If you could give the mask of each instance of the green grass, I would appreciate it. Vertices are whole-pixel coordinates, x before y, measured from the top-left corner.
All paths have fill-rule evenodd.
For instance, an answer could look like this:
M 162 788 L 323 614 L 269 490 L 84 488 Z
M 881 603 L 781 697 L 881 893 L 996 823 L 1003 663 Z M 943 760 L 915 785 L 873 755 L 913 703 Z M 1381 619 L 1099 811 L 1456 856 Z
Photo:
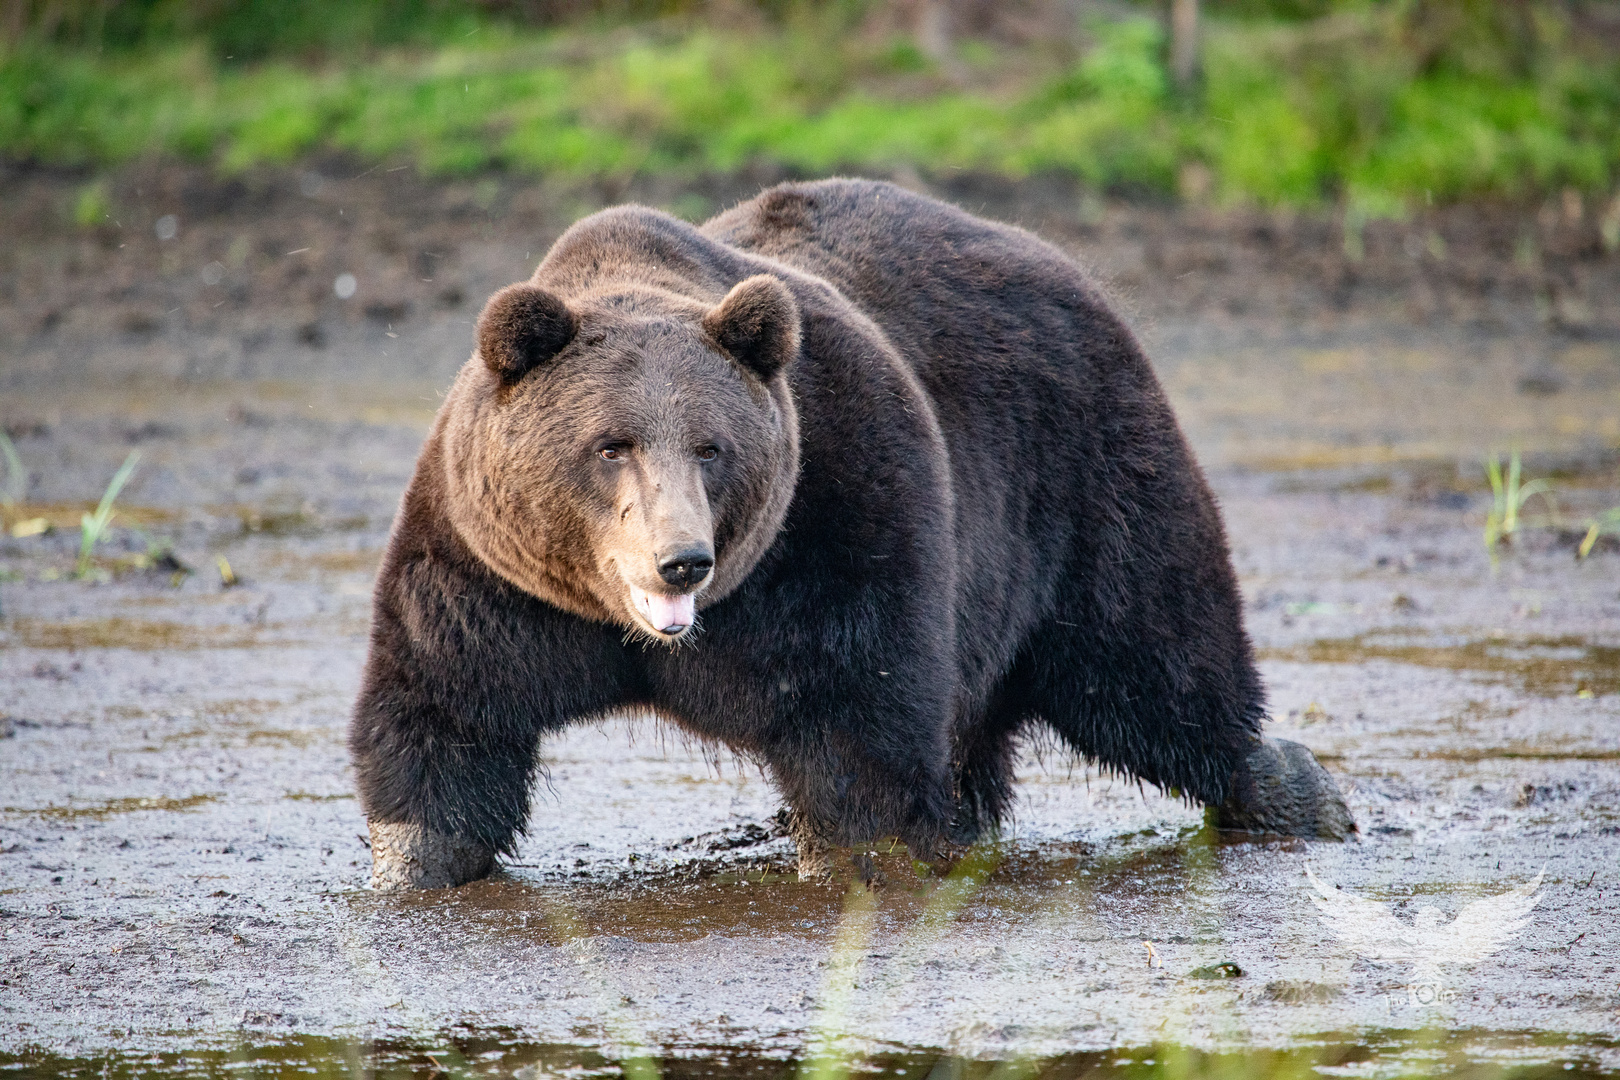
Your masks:
M 1543 479 L 1522 482 L 1520 452 L 1515 448 L 1510 454 L 1505 475 L 1499 456 L 1494 453 L 1485 459 L 1485 469 L 1493 494 L 1492 508 L 1488 513 L 1483 538 L 1494 568 L 1499 545 L 1511 545 L 1522 528 L 1553 524 L 1557 518 L 1557 509 L 1552 497 L 1553 487 L 1550 481 Z M 1529 499 L 1539 495 L 1550 511 L 1548 517 L 1532 521 L 1524 517 L 1522 512 Z
M 578 178 L 733 170 L 759 160 L 814 174 L 839 169 L 969 169 L 1016 176 L 1056 170 L 1103 188 L 1174 192 L 1194 165 L 1217 201 L 1275 205 L 1343 205 L 1362 220 L 1426 203 L 1482 197 L 1525 198 L 1567 186 L 1605 197 L 1620 174 L 1620 60 L 1589 49 L 1549 5 L 1528 46 L 1428 51 L 1413 44 L 1409 6 L 1367 4 L 1294 21 L 1213 19 L 1206 26 L 1202 89 L 1192 96 L 1172 92 L 1160 24 L 1148 14 L 1090 22 L 1069 58 L 962 41 L 955 61 L 931 62 L 905 39 L 859 32 L 859 20 L 834 4 L 736 30 L 688 18 L 615 27 L 515 28 L 439 12 L 395 44 L 279 51 L 267 44 L 228 61 L 216 34 L 153 33 L 121 48 L 96 48 L 35 34 L 0 52 L 0 155 L 100 169 L 151 157 L 211 162 L 228 172 L 339 150 L 367 161 L 409 160 L 427 175 L 467 174 L 489 169 Z M 72 212 L 84 223 L 107 214 L 105 192 L 91 187 Z
M 1578 547 L 1577 554 L 1578 559 L 1583 560 L 1589 556 L 1599 538 L 1603 535 L 1620 535 L 1620 507 L 1615 507 L 1602 512 L 1587 522 L 1588 527 Z
M 96 545 L 103 539 L 115 513 L 114 506 L 115 500 L 132 475 L 140 457 L 139 451 L 132 451 L 117 471 L 104 492 L 95 512 L 82 514 L 81 525 L 81 543 L 75 569 L 74 576 L 81 579 L 91 576 L 93 571 L 92 558 Z
M 27 492 L 28 477 L 13 443 L 4 430 L 0 430 L 0 458 L 5 462 L 4 480 L 0 484 L 0 506 L 9 511 L 24 498 Z

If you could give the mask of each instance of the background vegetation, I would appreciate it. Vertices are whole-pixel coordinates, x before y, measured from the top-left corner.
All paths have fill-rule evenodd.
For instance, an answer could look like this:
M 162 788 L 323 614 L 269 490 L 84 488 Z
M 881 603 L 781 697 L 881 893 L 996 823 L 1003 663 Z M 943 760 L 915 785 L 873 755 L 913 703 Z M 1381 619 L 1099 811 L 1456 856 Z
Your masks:
M 1397 214 L 1411 205 L 1483 197 L 1526 199 L 1567 187 L 1606 196 L 1620 176 L 1620 4 L 1589 0 L 1205 0 L 1200 79 L 1180 88 L 1167 76 L 1163 7 L 1112 0 L 975 0 L 658 2 L 374 0 L 0 0 L 0 156 L 98 169 L 149 156 L 209 160 L 228 171 L 338 150 L 365 160 L 410 160 L 428 174 L 496 169 L 580 176 L 735 169 L 760 160 L 806 172 L 868 168 L 971 169 L 1017 176 L 1057 169 L 1104 188 L 1273 205 L 1340 205 L 1360 215 Z

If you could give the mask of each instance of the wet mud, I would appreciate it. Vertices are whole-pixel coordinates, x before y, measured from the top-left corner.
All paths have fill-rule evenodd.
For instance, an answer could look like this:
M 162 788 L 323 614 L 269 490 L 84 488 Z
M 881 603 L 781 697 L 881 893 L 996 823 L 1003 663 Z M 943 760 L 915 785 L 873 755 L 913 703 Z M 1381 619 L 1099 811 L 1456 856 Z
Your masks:
M 17 242 L 0 268 L 0 416 L 28 474 L 0 541 L 0 1063 L 28 1075 L 406 1074 L 843 1076 L 847 1066 L 909 1077 L 1235 1075 L 1587 1075 L 1620 1069 L 1620 559 L 1611 544 L 1578 561 L 1570 535 L 1620 496 L 1620 261 L 1579 241 L 1584 223 L 1502 208 L 1373 229 L 1353 266 L 1328 223 L 1116 205 L 1086 209 L 1058 187 L 983 190 L 973 207 L 1036 226 L 1096 264 L 1124 297 L 1223 505 L 1271 700 L 1270 733 L 1310 745 L 1343 788 L 1362 832 L 1354 843 L 1228 842 L 1178 799 L 1087 767 L 1031 733 L 1014 820 L 944 877 L 880 846 L 885 888 L 798 883 L 770 784 L 748 763 L 641 717 L 612 718 L 547 741 L 530 834 L 498 877 L 460 889 L 403 896 L 368 891 L 369 853 L 342 738 L 365 647 L 370 587 L 400 491 L 441 391 L 470 348 L 470 321 L 487 291 L 521 276 L 572 216 L 607 194 L 421 183 L 404 173 L 332 182 L 302 197 L 296 172 L 222 183 L 182 170 L 125 177 L 126 230 L 82 235 L 49 216 L 63 177 L 13 171 L 2 180 Z M 1428 907 L 1443 918 L 1544 875 L 1530 918 L 1477 958 L 1454 942 L 1435 975 L 1358 953 L 1314 905 L 1305 870 L 1413 927 Z M 1556 495 L 1494 559 L 1480 539 L 1491 499 L 1481 458 L 1514 446 Z M 109 534 L 79 577 L 79 522 L 132 449 L 142 454 Z M 180 211 L 179 246 L 163 246 L 142 220 Z M 358 308 L 331 295 L 332 275 L 347 268 L 361 280 Z M 1447 263 L 1405 236 L 1448 229 Z M 717 205 L 752 185 L 743 177 L 694 192 Z M 1525 234 L 1543 238 L 1534 267 L 1521 258 Z

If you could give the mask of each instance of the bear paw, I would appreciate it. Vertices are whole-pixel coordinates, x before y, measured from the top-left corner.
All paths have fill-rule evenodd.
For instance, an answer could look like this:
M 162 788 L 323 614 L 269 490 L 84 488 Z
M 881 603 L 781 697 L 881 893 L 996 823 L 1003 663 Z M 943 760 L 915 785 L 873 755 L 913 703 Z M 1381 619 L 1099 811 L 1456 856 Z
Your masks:
M 373 860 L 372 887 L 379 890 L 418 889 L 453 887 L 487 876 L 494 867 L 494 852 L 477 842 L 440 833 L 416 824 L 369 822 Z
M 1268 738 L 1260 740 L 1233 774 L 1231 791 L 1225 803 L 1213 809 L 1214 826 L 1222 831 L 1344 840 L 1356 831 L 1356 825 L 1337 785 L 1307 747 L 1292 741 Z
M 832 848 L 804 814 L 794 810 L 788 810 L 785 814 L 786 831 L 795 844 L 798 858 L 798 880 L 806 882 L 827 882 L 833 875 Z

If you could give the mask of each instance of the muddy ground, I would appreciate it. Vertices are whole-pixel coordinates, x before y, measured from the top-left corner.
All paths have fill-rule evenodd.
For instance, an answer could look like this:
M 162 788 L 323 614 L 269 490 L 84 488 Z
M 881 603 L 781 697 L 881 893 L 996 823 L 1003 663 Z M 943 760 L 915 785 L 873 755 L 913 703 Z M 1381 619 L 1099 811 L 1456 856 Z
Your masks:
M 472 318 L 492 288 L 527 275 L 552 238 L 581 212 L 632 197 L 697 218 L 755 190 L 765 175 L 603 190 L 540 185 L 498 176 L 448 185 L 334 160 L 228 180 L 180 167 L 133 169 L 114 180 L 112 219 L 88 231 L 67 223 L 82 176 L 8 166 L 0 193 L 0 416 L 28 474 L 6 526 L 46 518 L 53 530 L 0 542 L 0 1064 L 38 1074 L 371 1069 L 379 1074 L 629 1072 L 778 1074 L 824 1047 L 841 1048 L 894 1075 L 1036 1064 L 1057 1075 L 1416 1071 L 1594 1073 L 1620 1068 L 1620 545 L 1575 559 L 1585 518 L 1620 503 L 1620 260 L 1603 245 L 1599 206 L 1468 207 L 1372 225 L 1348 242 L 1337 219 L 1102 202 L 1062 182 L 932 178 L 931 188 L 976 210 L 1034 227 L 1095 266 L 1140 330 L 1224 508 L 1280 735 L 1311 745 L 1340 782 L 1363 831 L 1355 843 L 1219 843 L 1194 810 L 1031 742 L 1016 821 L 949 881 L 918 879 L 893 855 L 885 891 L 797 883 L 769 784 L 743 762 L 632 717 L 578 730 L 543 747 L 548 773 L 522 853 L 496 881 L 406 898 L 367 890 L 368 852 L 341 739 L 365 644 L 369 590 L 393 509 L 439 395 L 469 351 Z M 1446 916 L 1544 874 L 1531 919 L 1491 955 L 1415 982 L 1411 964 L 1362 958 L 1324 924 L 1309 897 L 1305 869 L 1412 922 L 1426 905 Z M 1556 520 L 1534 499 L 1534 526 L 1491 558 L 1480 537 L 1491 502 L 1481 458 L 1513 446 L 1556 488 Z M 77 579 L 78 521 L 131 450 L 141 455 L 107 541 Z

